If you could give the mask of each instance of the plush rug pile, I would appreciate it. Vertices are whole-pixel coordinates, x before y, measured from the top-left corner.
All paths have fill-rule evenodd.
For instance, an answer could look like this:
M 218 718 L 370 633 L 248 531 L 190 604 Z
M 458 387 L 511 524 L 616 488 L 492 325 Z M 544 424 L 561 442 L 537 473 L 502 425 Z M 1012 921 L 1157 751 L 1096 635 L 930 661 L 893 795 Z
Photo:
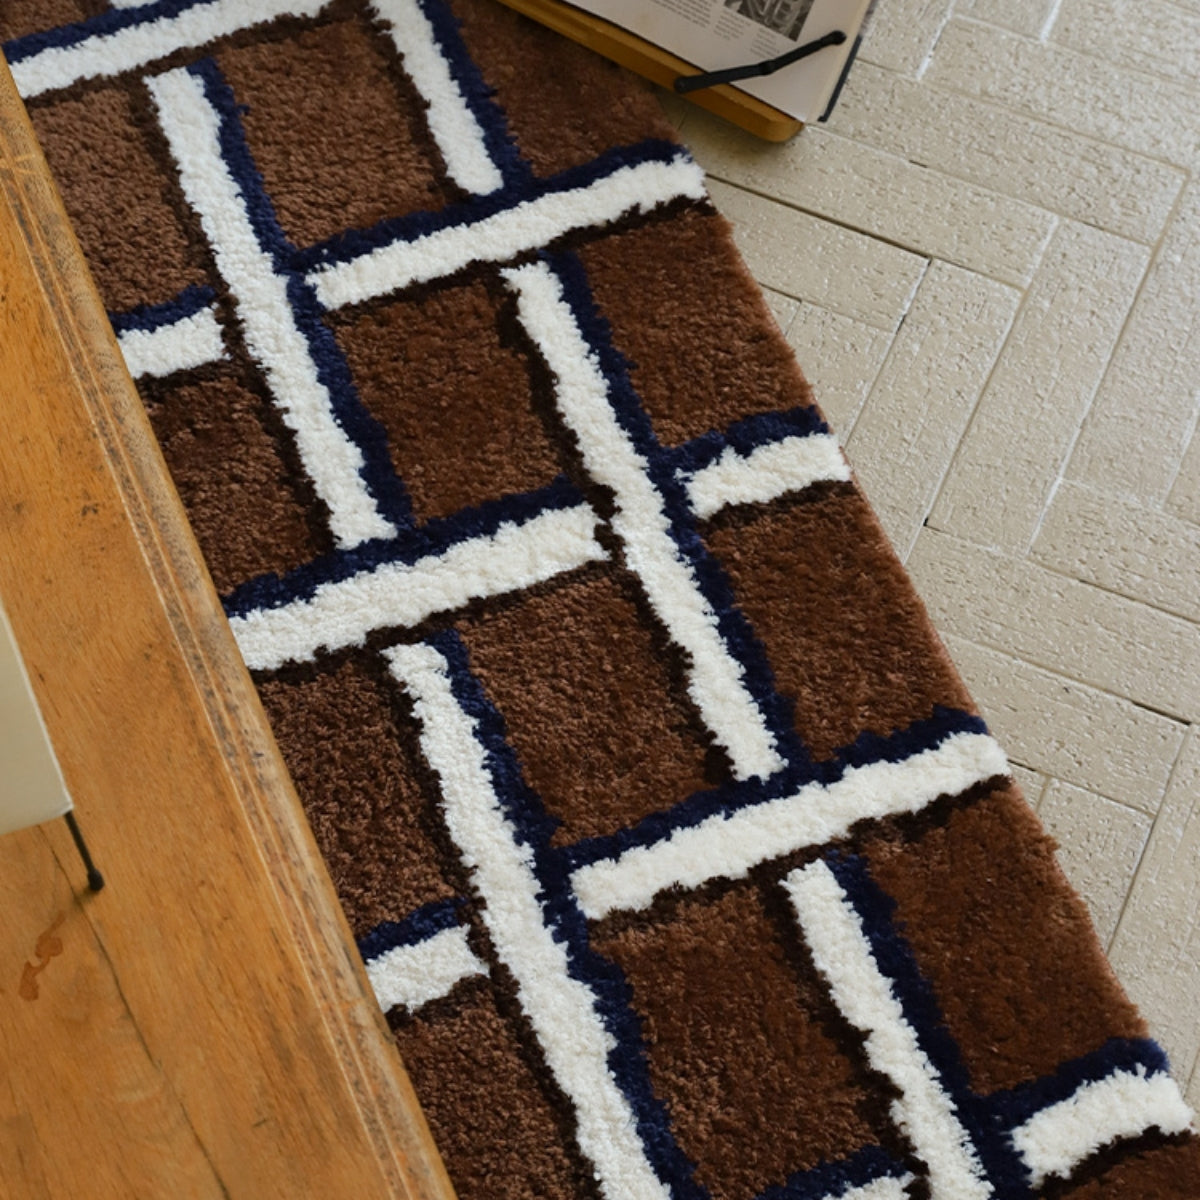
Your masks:
M 5 0 L 0 36 L 50 163 L 446 1162 L 463 1199 L 853 1200 L 1200 1197 L 1200 1149 L 1163 1057 L 1113 979 L 1078 901 L 940 646 L 704 191 L 703 178 L 641 87 L 605 63 L 481 0 Z

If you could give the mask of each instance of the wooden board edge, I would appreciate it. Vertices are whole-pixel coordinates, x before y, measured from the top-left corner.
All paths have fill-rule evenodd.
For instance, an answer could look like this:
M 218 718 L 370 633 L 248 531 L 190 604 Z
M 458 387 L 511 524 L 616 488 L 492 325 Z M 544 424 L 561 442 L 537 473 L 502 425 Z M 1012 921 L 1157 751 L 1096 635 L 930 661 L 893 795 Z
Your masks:
M 361 962 L 329 877 L 247 671 L 244 666 L 139 397 L 128 372 L 8 68 L 0 56 L 0 185 L 21 223 L 21 235 L 57 325 L 92 431 L 97 437 L 176 640 L 181 663 L 202 699 L 215 744 L 232 778 L 247 821 L 258 840 L 262 868 L 289 931 L 326 1038 L 356 1105 L 366 1140 L 375 1151 L 381 1176 L 392 1183 L 392 1194 L 412 1200 L 454 1200 L 454 1193 Z
M 679 75 L 696 73 L 697 67 L 614 23 L 559 0 L 500 0 L 507 6 L 669 90 Z M 725 119 L 756 136 L 771 142 L 786 142 L 803 128 L 803 123 L 760 99 L 726 84 L 685 95 L 686 100 Z

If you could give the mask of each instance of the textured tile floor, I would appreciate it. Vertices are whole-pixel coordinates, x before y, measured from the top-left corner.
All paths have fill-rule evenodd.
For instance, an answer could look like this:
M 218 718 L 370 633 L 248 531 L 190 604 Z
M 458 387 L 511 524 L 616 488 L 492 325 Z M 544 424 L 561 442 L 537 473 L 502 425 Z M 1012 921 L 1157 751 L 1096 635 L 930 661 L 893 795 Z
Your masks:
M 1060 843 L 1063 867 L 1087 900 L 1119 976 L 1150 1019 L 1194 1105 L 1200 1105 L 1200 433 L 1200 0 L 881 0 L 835 116 L 784 147 L 770 147 L 664 95 L 666 109 L 711 177 L 714 200 L 735 224 L 738 242 L 967 681 L 1015 763 L 1028 796 Z

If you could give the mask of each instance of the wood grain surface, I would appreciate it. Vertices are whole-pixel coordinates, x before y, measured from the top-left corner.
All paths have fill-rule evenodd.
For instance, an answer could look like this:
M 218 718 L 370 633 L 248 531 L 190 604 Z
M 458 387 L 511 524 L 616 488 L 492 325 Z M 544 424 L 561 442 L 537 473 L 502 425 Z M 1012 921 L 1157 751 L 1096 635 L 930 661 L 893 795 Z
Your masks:
M 0 64 L 0 378 L 3 382 L 4 439 L 0 446 L 0 588 L 79 814 L 109 887 L 94 896 L 61 821 L 0 838 L 0 1196 L 23 1200 L 41 1197 L 401 1197 L 446 1200 L 452 1193 L 236 648 L 9 75 Z

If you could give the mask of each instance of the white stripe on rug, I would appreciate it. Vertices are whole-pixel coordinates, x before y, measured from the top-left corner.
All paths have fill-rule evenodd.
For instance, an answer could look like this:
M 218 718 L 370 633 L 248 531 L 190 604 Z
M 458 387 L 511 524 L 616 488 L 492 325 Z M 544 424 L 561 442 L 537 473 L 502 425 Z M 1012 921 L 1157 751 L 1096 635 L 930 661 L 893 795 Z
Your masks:
M 989 778 L 1008 775 L 1008 763 L 999 745 L 988 735 L 963 732 L 949 736 L 937 746 L 898 762 L 880 761 L 848 769 L 840 779 L 828 785 L 814 781 L 789 796 L 746 806 L 730 814 L 717 814 L 694 826 L 678 829 L 654 845 L 633 847 L 615 858 L 602 860 L 577 868 L 571 879 L 580 906 L 589 919 L 599 919 L 615 911 L 644 908 L 663 890 L 676 886 L 691 890 L 715 878 L 741 878 L 760 863 L 844 836 L 857 821 L 918 811 L 942 795 L 955 795 Z
M 383 21 L 403 61 L 405 71 L 428 106 L 426 118 L 429 129 L 443 156 L 449 175 L 466 192 L 485 195 L 503 186 L 503 176 L 488 153 L 483 132 L 461 93 L 438 46 L 433 28 L 416 0 L 373 0 L 372 9 Z
M 659 205 L 683 197 L 699 200 L 705 196 L 703 171 L 693 162 L 682 156 L 669 162 L 652 161 L 622 167 L 584 187 L 551 193 L 466 224 L 450 226 L 411 240 L 399 240 L 346 261 L 319 267 L 308 276 L 323 306 L 331 310 L 448 276 L 475 262 L 507 262 L 523 253 L 541 249 L 571 230 L 610 223 L 633 211 L 648 212 Z
M 1169 1135 L 1188 1130 L 1194 1117 L 1172 1078 L 1164 1073 L 1147 1076 L 1142 1068 L 1138 1071 L 1118 1070 L 1106 1078 L 1085 1083 L 1069 1097 L 1038 1112 L 1012 1132 L 1012 1140 L 1030 1172 L 1033 1186 L 1038 1189 L 1049 1175 L 1068 1177 L 1077 1165 L 1103 1147 L 1119 1139 L 1135 1137 L 1154 1127 Z
M 694 473 L 686 482 L 691 505 L 698 519 L 706 519 L 727 506 L 769 501 L 787 493 L 802 490 L 818 482 L 849 481 L 850 471 L 835 438 L 827 434 L 817 434 L 810 436 L 793 436 L 757 447 L 746 456 L 729 446 L 716 461 Z
M 174 323 L 149 330 L 132 329 L 122 332 L 117 339 L 130 375 L 135 378 L 145 375 L 163 377 L 178 371 L 195 368 L 226 357 L 221 330 L 213 308 L 209 307 L 182 318 Z
M 825 1200 L 908 1200 L 909 1194 L 907 1186 L 913 1179 L 912 1174 L 901 1177 L 890 1176 L 878 1179 L 864 1185 L 829 1194 Z
M 388 563 L 338 582 L 319 585 L 311 598 L 230 618 L 230 624 L 248 668 L 270 670 L 289 662 L 309 662 L 320 649 L 334 650 L 363 643 L 369 633 L 379 628 L 412 626 L 432 615 L 461 607 L 471 601 L 522 589 L 607 556 L 595 535 L 597 518 L 589 506 L 579 505 L 565 509 L 551 509 L 521 523 L 505 522 L 492 534 L 464 540 L 443 552 L 408 563 Z
M 433 1000 L 445 997 L 461 980 L 486 973 L 486 967 L 469 947 L 466 928 L 457 927 L 443 930 L 416 944 L 396 947 L 366 962 L 367 975 L 379 1003 L 385 1013 L 398 1006 L 412 1013 Z
M 931 1063 L 920 1047 L 888 980 L 879 970 L 857 914 L 829 867 L 820 860 L 792 873 L 784 881 L 818 971 L 826 978 L 835 1004 L 850 1023 L 866 1035 L 865 1048 L 870 1064 L 894 1083 L 901 1095 L 891 1102 L 892 1117 L 909 1138 L 917 1155 L 927 1167 L 933 1200 L 983 1200 L 994 1195 L 976 1151 Z
M 106 35 L 97 35 L 70 46 L 51 46 L 12 65 L 12 73 L 19 92 L 26 99 L 68 86 L 82 79 L 117 75 L 148 64 L 183 49 L 202 46 L 236 31 L 285 16 L 314 17 L 329 0 L 211 0 L 175 15 L 149 18 Z
M 425 757 L 440 779 L 445 823 L 484 903 L 481 914 L 498 956 L 516 981 L 519 1002 L 530 1023 L 554 1078 L 574 1107 L 578 1145 L 595 1168 L 601 1194 L 612 1200 L 668 1200 L 669 1194 L 646 1159 L 633 1114 L 606 1061 L 616 1042 L 602 1024 L 591 990 L 569 974 L 566 947 L 550 932 L 539 899 L 541 888 L 531 866 L 531 850 L 518 840 L 497 799 L 473 718 L 463 710 L 453 695 L 445 657 L 432 646 L 403 646 L 384 652 L 394 676 L 412 698 Z
M 363 455 L 334 417 L 329 393 L 319 377 L 306 340 L 296 325 L 284 277 L 275 272 L 271 256 L 259 243 L 247 213 L 245 200 L 221 153 L 219 116 L 206 97 L 202 82 L 182 67 L 147 81 L 178 170 L 185 197 L 198 215 L 220 271 L 235 299 L 249 352 L 261 366 L 274 403 L 293 435 L 305 470 L 330 513 L 330 527 L 340 548 L 351 548 L 369 539 L 394 537 L 396 529 L 378 511 L 362 477 Z
M 762 713 L 745 685 L 743 666 L 732 656 L 718 630 L 717 618 L 673 540 L 661 495 L 649 477 L 648 467 L 620 425 L 608 397 L 608 385 L 593 352 L 584 339 L 563 294 L 560 281 L 547 264 L 538 263 L 503 273 L 518 297 L 518 316 L 555 377 L 556 405 L 577 441 L 585 468 L 593 479 L 612 491 L 616 506 L 610 525 L 623 543 L 626 566 L 636 575 L 669 637 L 688 656 L 688 692 L 716 741 L 726 750 L 737 778 L 767 777 L 784 765 Z

